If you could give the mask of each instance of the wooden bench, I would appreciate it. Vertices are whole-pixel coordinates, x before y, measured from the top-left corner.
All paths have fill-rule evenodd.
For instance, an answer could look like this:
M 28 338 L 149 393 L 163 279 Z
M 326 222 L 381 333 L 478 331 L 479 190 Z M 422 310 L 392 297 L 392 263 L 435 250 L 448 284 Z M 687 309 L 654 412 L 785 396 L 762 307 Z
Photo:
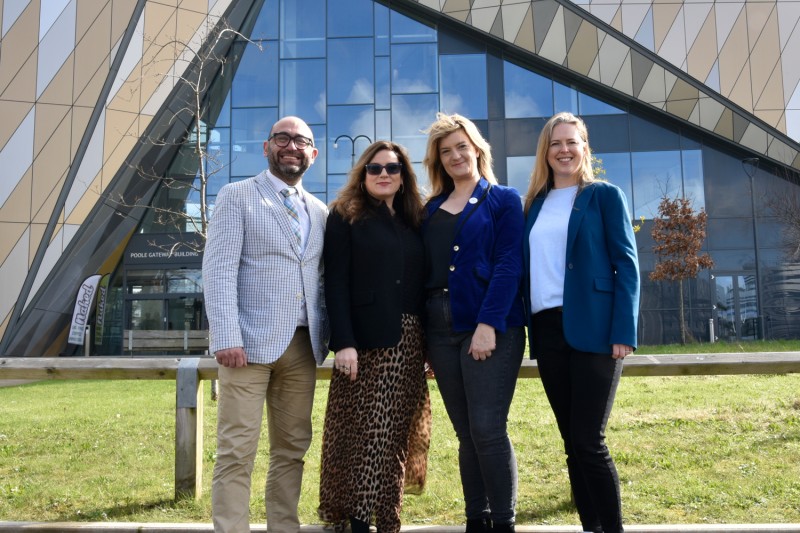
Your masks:
M 58 380 L 97 379 L 120 380 L 132 379 L 143 380 L 176 380 L 175 498 L 201 497 L 203 394 L 202 381 L 217 379 L 217 362 L 211 357 L 154 358 L 115 357 L 21 357 L 0 358 L 0 379 L 19 380 Z M 762 352 L 754 353 L 692 354 L 685 355 L 631 356 L 626 359 L 623 377 L 762 374 L 800 373 L 800 352 Z M 535 361 L 525 359 L 520 371 L 520 378 L 537 378 L 539 374 Z M 317 368 L 317 379 L 330 379 L 332 371 L 332 359 Z
M 125 349 L 127 353 L 156 352 L 171 354 L 201 353 L 209 347 L 208 331 L 204 330 L 124 330 L 124 337 Z

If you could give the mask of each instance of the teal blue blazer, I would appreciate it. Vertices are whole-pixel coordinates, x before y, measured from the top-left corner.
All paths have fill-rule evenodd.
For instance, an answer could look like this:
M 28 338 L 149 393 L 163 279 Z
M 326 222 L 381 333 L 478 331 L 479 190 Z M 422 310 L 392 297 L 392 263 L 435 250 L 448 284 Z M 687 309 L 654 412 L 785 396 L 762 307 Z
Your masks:
M 597 181 L 586 186 L 576 197 L 568 225 L 563 311 L 563 335 L 568 344 L 576 350 L 609 355 L 613 344 L 622 344 L 636 347 L 640 291 L 640 279 L 636 243 L 624 193 L 616 186 L 606 182 Z M 526 313 L 530 322 L 530 257 L 537 252 L 530 249 L 529 235 L 542 207 L 546 194 L 541 194 L 533 202 L 527 215 L 523 243 L 524 274 L 523 291 Z M 531 342 L 531 358 L 536 358 Z

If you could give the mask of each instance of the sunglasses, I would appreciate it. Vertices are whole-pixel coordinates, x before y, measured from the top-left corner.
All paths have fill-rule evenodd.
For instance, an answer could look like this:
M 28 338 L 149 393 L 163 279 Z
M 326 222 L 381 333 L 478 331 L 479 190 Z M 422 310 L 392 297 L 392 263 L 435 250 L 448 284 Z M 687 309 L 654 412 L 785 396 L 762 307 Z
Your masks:
M 374 163 L 365 165 L 367 173 L 371 175 L 380 175 L 385 168 L 387 174 L 392 175 L 399 174 L 401 171 L 403 166 L 402 163 L 390 163 L 386 165 L 382 165 Z

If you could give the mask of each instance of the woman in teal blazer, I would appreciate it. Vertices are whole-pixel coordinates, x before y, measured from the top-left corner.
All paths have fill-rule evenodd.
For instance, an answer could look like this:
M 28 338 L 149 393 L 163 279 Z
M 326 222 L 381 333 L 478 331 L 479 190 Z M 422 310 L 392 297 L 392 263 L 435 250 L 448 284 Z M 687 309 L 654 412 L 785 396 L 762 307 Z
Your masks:
M 636 348 L 639 295 L 639 276 L 635 237 L 624 194 L 617 186 L 594 179 L 587 130 L 583 121 L 569 113 L 558 113 L 547 122 L 539 138 L 537 158 L 525 204 L 526 226 L 523 240 L 525 309 L 528 314 L 530 355 L 537 360 L 542 382 L 564 442 L 569 476 L 576 505 L 584 531 L 595 533 L 623 532 L 618 473 L 605 442 L 605 430 L 622 370 L 622 360 Z

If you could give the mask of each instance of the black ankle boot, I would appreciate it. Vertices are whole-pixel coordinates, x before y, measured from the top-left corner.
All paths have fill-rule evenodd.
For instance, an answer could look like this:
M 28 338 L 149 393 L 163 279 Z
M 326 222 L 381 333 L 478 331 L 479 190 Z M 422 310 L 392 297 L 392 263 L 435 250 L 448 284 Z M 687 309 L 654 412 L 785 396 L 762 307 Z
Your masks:
M 492 529 L 493 533 L 515 533 L 515 525 L 513 522 L 508 524 L 500 524 L 494 523 Z
M 369 523 L 362 521 L 351 516 L 350 521 L 352 533 L 370 533 L 370 528 Z
M 491 519 L 487 517 L 482 518 L 467 519 L 466 526 L 466 533 L 491 533 L 493 528 Z

